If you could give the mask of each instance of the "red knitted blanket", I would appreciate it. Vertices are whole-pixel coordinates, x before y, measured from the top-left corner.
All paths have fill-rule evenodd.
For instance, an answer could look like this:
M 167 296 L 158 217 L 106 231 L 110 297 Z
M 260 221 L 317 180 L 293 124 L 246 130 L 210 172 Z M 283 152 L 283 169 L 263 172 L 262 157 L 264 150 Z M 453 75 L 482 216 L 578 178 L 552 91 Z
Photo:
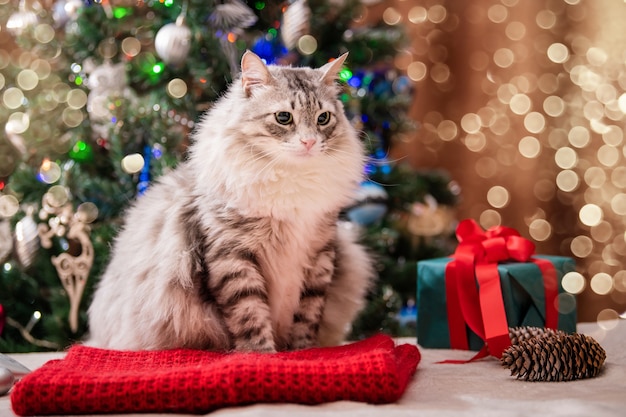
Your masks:
M 420 354 L 416 346 L 405 344 L 396 346 L 390 336 L 378 335 L 365 340 L 342 346 L 269 354 L 233 352 L 229 353 L 184 349 L 139 352 L 105 350 L 78 345 L 71 347 L 64 359 L 49 361 L 16 384 L 11 393 L 13 411 L 19 415 L 82 414 L 103 413 L 153 412 L 205 413 L 221 407 L 264 402 L 284 402 L 312 404 L 341 400 L 381 403 L 395 402 L 402 396 L 420 360 Z

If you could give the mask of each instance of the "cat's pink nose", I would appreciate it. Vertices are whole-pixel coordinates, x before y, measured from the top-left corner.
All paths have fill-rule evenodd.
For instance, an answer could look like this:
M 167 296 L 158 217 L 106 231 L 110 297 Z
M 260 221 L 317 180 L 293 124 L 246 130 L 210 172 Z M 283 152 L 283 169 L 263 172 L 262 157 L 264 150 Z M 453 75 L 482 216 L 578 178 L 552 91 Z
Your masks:
M 315 144 L 316 143 L 316 139 L 308 139 L 302 140 L 301 138 L 300 142 L 303 144 L 307 151 L 311 149 Z

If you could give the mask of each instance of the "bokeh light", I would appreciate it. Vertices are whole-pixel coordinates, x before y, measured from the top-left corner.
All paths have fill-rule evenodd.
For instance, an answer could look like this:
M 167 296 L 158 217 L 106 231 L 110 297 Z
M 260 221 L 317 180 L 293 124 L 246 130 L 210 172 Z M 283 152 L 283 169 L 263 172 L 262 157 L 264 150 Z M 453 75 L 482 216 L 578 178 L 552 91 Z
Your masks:
M 491 206 L 497 208 L 501 208 L 506 206 L 509 202 L 509 193 L 507 189 L 501 186 L 494 186 L 489 189 L 487 196 L 487 200 Z
M 27 91 L 33 90 L 37 85 L 39 81 L 39 78 L 36 72 L 30 69 L 24 69 L 17 75 L 16 80 L 17 84 L 22 90 Z
M 4 106 L 9 109 L 16 109 L 23 105 L 24 99 L 24 94 L 20 88 L 14 87 L 8 87 L 3 93 L 2 98 Z
M 575 167 L 578 161 L 578 157 L 576 151 L 571 148 L 567 147 L 557 149 L 555 153 L 555 162 L 558 167 L 564 169 L 569 169 Z
M 138 153 L 134 153 L 126 156 L 122 159 L 121 164 L 122 164 L 122 168 L 126 173 L 133 174 L 139 172 L 144 166 L 145 161 L 142 155 Z
M 55 185 L 50 187 L 44 196 L 44 200 L 53 207 L 60 207 L 67 203 L 70 197 L 69 190 L 65 186 L 59 185 Z
M 310 55 L 314 53 L 317 49 L 318 45 L 317 41 L 314 36 L 309 35 L 305 35 L 300 37 L 297 43 L 297 47 L 300 52 L 304 55 Z
M 566 45 L 559 43 L 554 43 L 548 47 L 547 52 L 549 59 L 555 63 L 564 63 L 569 57 L 569 51 Z
M 85 223 L 91 223 L 95 221 L 98 217 L 99 210 L 95 204 L 91 202 L 84 202 L 77 207 L 75 216 L 77 216 L 79 220 Z
M 30 124 L 30 118 L 27 113 L 21 112 L 15 112 L 10 115 L 6 124 L 5 129 L 6 133 L 11 134 L 20 134 L 25 132 L 29 128 Z
M 559 189 L 565 192 L 571 192 L 577 189 L 579 184 L 579 178 L 575 171 L 569 170 L 563 170 L 558 173 L 556 177 L 556 184 Z
M 38 175 L 38 179 L 43 182 L 48 184 L 52 184 L 56 182 L 60 179 L 61 173 L 61 169 L 59 165 L 55 162 L 45 158 L 40 167 Z
M 602 208 L 595 204 L 586 204 L 580 209 L 579 213 L 579 217 L 581 221 L 584 225 L 590 226 L 594 226 L 598 224 L 602 221 L 603 217 L 603 213 Z
M 565 274 L 562 279 L 562 283 L 563 289 L 569 293 L 574 294 L 580 294 L 584 290 L 585 286 L 585 279 L 581 273 L 573 271 Z
M 557 299 L 558 311 L 562 314 L 569 314 L 576 310 L 577 304 L 576 297 L 569 293 L 566 292 L 558 294 Z
M 529 233 L 531 237 L 536 241 L 540 242 L 549 239 L 552 234 L 552 228 L 550 224 L 547 220 L 543 219 L 535 219 L 530 223 L 529 228 Z
M 597 318 L 598 325 L 605 330 L 611 330 L 618 326 L 619 322 L 619 314 L 615 310 L 611 309 L 603 309 L 598 313 Z
M 501 225 L 501 221 L 502 221 L 500 213 L 498 211 L 491 209 L 487 209 L 489 210 L 484 210 L 480 215 L 479 222 L 483 228 L 488 228 Z
M 130 57 L 134 57 L 138 55 L 141 51 L 141 42 L 137 38 L 133 37 L 127 37 L 122 41 L 121 46 L 122 50 L 126 55 Z
M 518 147 L 520 154 L 527 158 L 534 158 L 538 156 L 541 150 L 541 145 L 538 139 L 534 137 L 530 136 L 526 136 L 519 141 Z
M 176 98 L 180 98 L 184 97 L 187 93 L 187 85 L 183 79 L 175 78 L 168 83 L 167 88 L 167 92 L 171 97 Z
M 389 7 L 384 10 L 382 17 L 385 23 L 389 25 L 394 25 L 399 24 L 402 18 L 402 14 L 398 12 L 399 11 L 392 7 Z
M 16 214 L 19 209 L 19 203 L 18 199 L 14 196 L 9 194 L 0 195 L 0 217 L 9 218 Z
M 573 255 L 579 258 L 585 258 L 591 254 L 594 247 L 593 240 L 589 237 L 584 235 L 580 235 L 571 240 L 570 249 Z
M 612 278 L 609 274 L 605 273 L 597 273 L 591 278 L 590 282 L 590 286 L 593 292 L 599 295 L 606 295 L 612 290 L 613 286 L 613 282 Z
M 407 15 L 408 19 L 411 23 L 417 24 L 422 23 L 428 19 L 428 12 L 424 7 L 420 6 L 413 6 L 409 11 Z

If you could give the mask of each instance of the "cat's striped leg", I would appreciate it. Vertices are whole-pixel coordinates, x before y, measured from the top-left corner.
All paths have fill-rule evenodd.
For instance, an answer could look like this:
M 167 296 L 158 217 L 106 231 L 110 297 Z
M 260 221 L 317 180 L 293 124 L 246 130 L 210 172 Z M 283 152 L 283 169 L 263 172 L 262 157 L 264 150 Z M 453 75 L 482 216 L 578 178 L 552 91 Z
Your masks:
M 270 316 L 267 289 L 263 278 L 260 272 L 260 267 L 254 253 L 243 250 L 239 251 L 233 250 L 228 253 L 215 257 L 211 264 L 209 284 L 209 289 L 221 311 L 228 331 L 231 335 L 234 349 L 242 351 L 253 351 L 272 352 L 276 350 Z
M 301 293 L 298 307 L 294 315 L 292 327 L 289 340 L 289 349 L 302 349 L 319 345 L 318 338 L 318 333 L 328 287 L 333 276 L 335 255 L 335 249 L 333 245 L 329 244 L 318 253 L 313 263 L 314 266 L 306 271 L 304 284 Z
M 321 346 L 332 346 L 337 345 L 345 341 L 345 337 L 358 313 L 365 305 L 367 293 L 372 287 L 376 274 L 372 260 L 364 247 L 356 243 L 358 230 L 349 225 L 340 224 L 337 230 L 337 243 L 334 275 L 328 289 L 318 337 Z

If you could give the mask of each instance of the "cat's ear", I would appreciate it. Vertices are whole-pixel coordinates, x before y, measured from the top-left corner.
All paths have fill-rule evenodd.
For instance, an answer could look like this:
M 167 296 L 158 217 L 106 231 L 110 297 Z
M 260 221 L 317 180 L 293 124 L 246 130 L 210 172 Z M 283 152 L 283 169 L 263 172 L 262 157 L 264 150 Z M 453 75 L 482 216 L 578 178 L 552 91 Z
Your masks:
M 254 89 L 260 87 L 267 85 L 271 82 L 272 77 L 265 63 L 254 53 L 248 50 L 243 54 L 241 62 L 242 80 L 242 84 L 245 94 L 249 97 Z
M 340 72 L 345 61 L 348 55 L 348 51 L 342 55 L 334 60 L 322 66 L 320 69 L 323 73 L 321 80 L 327 84 L 333 84 L 338 77 L 339 72 Z

